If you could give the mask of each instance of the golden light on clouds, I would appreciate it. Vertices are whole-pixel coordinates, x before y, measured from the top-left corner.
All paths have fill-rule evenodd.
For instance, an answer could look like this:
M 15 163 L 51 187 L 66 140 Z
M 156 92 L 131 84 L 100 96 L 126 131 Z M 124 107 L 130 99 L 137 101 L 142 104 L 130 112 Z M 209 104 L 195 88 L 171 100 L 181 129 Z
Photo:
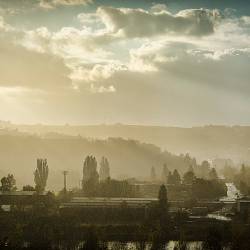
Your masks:
M 10 101 L 15 105 L 25 106 L 26 115 L 22 122 L 34 121 L 51 123 L 56 122 L 102 123 L 103 112 L 109 112 L 104 122 L 113 123 L 117 122 L 149 124 L 190 125 L 210 123 L 245 124 L 250 111 L 238 107 L 248 104 L 250 47 L 250 15 L 241 11 L 229 11 L 230 6 L 226 4 L 210 7 L 205 0 L 203 8 L 194 8 L 191 0 L 190 7 L 180 5 L 177 9 L 172 6 L 159 3 L 152 4 L 128 2 L 125 7 L 121 2 L 114 5 L 110 2 L 99 3 L 87 0 L 44 0 L 27 2 L 24 9 L 16 0 L 8 4 L 0 1 L 0 90 L 2 109 L 10 107 Z M 11 110 L 15 113 L 5 112 L 2 118 L 19 120 L 18 111 Z M 229 96 L 234 100 L 225 105 L 220 102 Z M 182 118 L 190 114 L 184 124 Z

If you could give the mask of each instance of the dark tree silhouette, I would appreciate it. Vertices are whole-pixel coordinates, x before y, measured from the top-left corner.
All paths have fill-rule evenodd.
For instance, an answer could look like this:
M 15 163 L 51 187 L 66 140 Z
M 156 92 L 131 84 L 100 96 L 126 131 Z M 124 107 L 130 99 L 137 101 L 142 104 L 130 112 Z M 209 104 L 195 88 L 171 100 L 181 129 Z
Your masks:
M 168 204 L 167 191 L 166 187 L 165 185 L 161 185 L 158 195 L 158 199 L 160 208 L 161 208 L 167 211 Z
M 226 185 L 222 182 L 215 180 L 206 180 L 204 179 L 196 178 L 193 183 L 192 186 L 192 194 L 194 198 L 199 199 L 210 199 L 219 198 L 225 196 L 227 192 L 227 189 Z
M 167 164 L 164 164 L 163 167 L 162 172 L 162 176 L 161 176 L 163 184 L 164 183 L 168 182 L 167 181 L 168 175 L 169 175 L 169 171 L 167 167 Z
M 85 242 L 82 248 L 80 249 L 83 250 L 98 250 L 100 249 L 97 235 L 96 234 L 94 229 L 92 228 L 90 229 L 89 229 L 87 233 Z
M 164 232 L 165 235 L 167 234 L 169 226 L 168 206 L 167 190 L 165 185 L 161 185 L 158 195 L 158 214 L 159 218 L 160 231 Z M 165 236 L 163 237 L 165 238 Z
M 172 185 L 174 184 L 173 176 L 170 170 L 167 180 L 167 184 Z
M 152 182 L 156 181 L 156 172 L 154 166 L 152 166 L 150 174 L 150 177 Z
M 178 170 L 175 169 L 172 176 L 173 180 L 173 184 L 177 185 L 181 184 L 181 178 L 179 173 Z
M 205 241 L 203 243 L 203 249 L 206 250 L 221 250 L 223 249 L 222 238 L 221 232 L 216 228 L 209 228 Z
M 107 158 L 103 157 L 102 158 L 100 164 L 100 168 L 99 173 L 100 181 L 104 181 L 108 179 L 109 177 L 110 179 L 110 171 L 109 162 Z
M 183 176 L 183 184 L 188 184 L 188 185 L 192 184 L 195 179 L 195 176 L 193 171 L 187 171 Z
M 26 191 L 35 191 L 35 188 L 33 186 L 29 185 L 27 185 L 23 186 L 23 189 L 21 190 Z
M 212 180 L 218 180 L 218 177 L 217 172 L 215 168 L 212 168 L 209 173 L 209 179 Z
M 43 192 L 45 190 L 47 182 L 49 170 L 47 162 L 47 159 L 37 159 L 37 167 L 34 174 L 34 179 L 36 187 L 35 187 L 38 192 Z
M 209 177 L 210 165 L 208 161 L 203 161 L 199 167 L 197 169 L 197 173 L 196 173 L 199 178 L 207 179 Z
M 8 174 L 8 176 L 7 177 L 3 177 L 1 180 L 1 190 L 4 191 L 12 191 L 16 190 L 16 181 L 13 175 L 12 174 Z
M 93 156 L 87 156 L 85 159 L 83 169 L 83 174 L 82 187 L 85 194 L 85 195 L 90 196 L 94 196 L 98 185 L 99 177 L 97 170 L 97 162 L 95 157 Z

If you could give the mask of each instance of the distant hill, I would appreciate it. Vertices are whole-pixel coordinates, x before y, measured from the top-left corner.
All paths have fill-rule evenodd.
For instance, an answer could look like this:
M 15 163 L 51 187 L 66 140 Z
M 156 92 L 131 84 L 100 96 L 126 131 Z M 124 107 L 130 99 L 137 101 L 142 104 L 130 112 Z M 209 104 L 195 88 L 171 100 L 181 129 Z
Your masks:
M 50 170 L 48 187 L 57 190 L 62 189 L 63 183 L 63 179 L 62 170 L 69 170 L 68 181 L 70 187 L 74 187 L 78 186 L 82 176 L 83 161 L 87 155 L 91 154 L 95 156 L 99 162 L 102 156 L 106 156 L 110 160 L 111 175 L 114 177 L 130 177 L 149 178 L 151 166 L 155 166 L 159 178 L 161 173 L 163 164 L 166 162 L 170 170 L 177 168 L 181 172 L 186 171 L 191 163 L 196 162 L 192 159 L 187 159 L 187 157 L 174 155 L 166 151 L 163 151 L 158 147 L 151 144 L 147 144 L 132 140 L 127 140 L 120 138 L 111 138 L 104 140 L 100 140 L 86 139 L 79 136 L 65 136 L 56 134 L 52 134 L 42 137 L 23 134 L 18 135 L 15 131 L 15 135 L 10 134 L 0 135 L 0 170 L 1 178 L 4 174 L 13 173 L 17 180 L 17 185 L 20 187 L 25 184 L 33 184 L 33 173 L 36 166 L 36 158 L 47 158 Z
M 170 127 L 148 126 L 124 125 L 119 124 L 113 125 L 76 126 L 72 126 L 68 125 L 60 126 L 32 125 L 19 125 L 7 124 L 10 128 L 25 132 L 34 133 L 43 136 L 49 136 L 53 137 L 52 133 L 57 133 L 57 136 L 63 136 L 59 134 L 72 135 L 76 136 L 80 135 L 87 138 L 99 138 L 104 139 L 110 137 L 118 137 L 134 139 L 142 142 L 154 144 L 172 153 L 179 154 L 188 152 L 199 160 L 219 158 L 231 159 L 237 162 L 250 162 L 250 127 L 246 126 L 210 126 L 186 128 Z

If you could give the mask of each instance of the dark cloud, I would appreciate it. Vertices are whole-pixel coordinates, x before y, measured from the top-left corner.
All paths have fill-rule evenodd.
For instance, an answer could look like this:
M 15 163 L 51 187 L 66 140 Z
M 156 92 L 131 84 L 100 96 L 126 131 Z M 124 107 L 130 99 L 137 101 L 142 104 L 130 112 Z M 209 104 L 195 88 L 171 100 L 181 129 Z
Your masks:
M 221 18 L 220 14 L 217 10 L 197 9 L 189 9 L 181 11 L 176 14 L 175 15 L 165 10 L 155 12 L 151 12 L 140 9 L 127 9 L 108 7 L 101 7 L 97 10 L 99 14 L 109 30 L 113 32 L 117 33 L 126 37 L 150 37 L 155 35 L 174 34 L 181 35 L 202 36 L 212 34 L 216 24 Z
M 45 8 L 54 8 L 54 7 L 62 5 L 67 6 L 81 5 L 85 5 L 93 2 L 91 1 L 93 0 L 41 0 L 40 3 L 40 7 Z
M 139 49 L 134 51 L 131 53 L 132 59 L 132 66 L 140 63 L 142 70 L 144 67 L 146 72 L 151 70 L 157 74 L 163 74 L 167 77 L 171 76 L 183 81 L 190 82 L 194 84 L 205 85 L 215 89 L 226 89 L 239 92 L 242 94 L 250 91 L 250 87 L 248 81 L 249 76 L 248 71 L 250 59 L 250 48 L 238 49 L 227 49 L 221 50 L 203 49 L 190 43 L 178 42 L 166 42 L 162 41 L 149 44 L 148 46 L 144 46 Z

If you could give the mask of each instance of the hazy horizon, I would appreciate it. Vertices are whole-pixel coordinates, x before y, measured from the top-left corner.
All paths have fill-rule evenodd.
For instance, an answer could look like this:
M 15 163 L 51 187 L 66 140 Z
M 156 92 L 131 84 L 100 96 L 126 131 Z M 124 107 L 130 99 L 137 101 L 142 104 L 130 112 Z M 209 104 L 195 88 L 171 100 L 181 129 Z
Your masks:
M 218 158 L 230 159 L 238 163 L 250 161 L 248 140 L 250 136 L 249 81 L 250 51 L 250 4 L 245 1 L 172 0 L 142 1 L 120 0 L 0 0 L 0 117 L 2 156 L 1 164 L 3 169 L 27 168 L 32 168 L 34 159 L 41 154 L 52 159 L 52 168 L 60 168 L 59 163 L 65 168 L 68 160 L 75 168 L 89 148 L 77 137 L 105 140 L 109 138 L 123 138 L 132 140 L 122 142 L 120 146 L 130 143 L 147 143 L 161 150 L 166 150 L 176 155 L 189 153 L 199 161 Z M 130 145 L 132 150 L 122 164 L 117 159 L 115 168 L 118 173 L 128 162 L 132 167 L 139 158 L 140 151 Z M 92 150 L 100 157 L 106 149 L 111 159 L 118 157 L 100 142 Z M 133 174 L 140 172 L 147 157 L 146 153 Z M 14 151 L 19 158 L 14 160 L 12 165 L 8 159 Z M 152 164 L 157 154 L 153 154 L 149 160 Z M 65 162 L 61 163 L 62 154 L 66 156 Z M 75 152 L 71 150 L 71 142 L 75 147 Z M 9 147 L 3 145 L 5 140 Z M 22 149 L 15 147 L 20 144 Z
M 187 128 L 217 127 L 250 127 L 250 123 L 242 124 L 236 124 L 216 123 L 207 123 L 195 124 L 187 126 L 174 124 L 166 124 L 140 123 L 122 123 L 118 122 L 106 123 L 73 123 L 75 122 L 69 123 L 59 123 L 31 122 L 24 122 L 22 123 L 16 122 L 9 120 L 0 120 L 0 124 L 2 123 L 7 125 L 7 124 L 15 126 L 50 126 L 54 127 L 55 126 L 73 126 L 71 127 L 78 126 L 107 126 L 134 126 L 149 127 L 153 127 L 174 128 Z

